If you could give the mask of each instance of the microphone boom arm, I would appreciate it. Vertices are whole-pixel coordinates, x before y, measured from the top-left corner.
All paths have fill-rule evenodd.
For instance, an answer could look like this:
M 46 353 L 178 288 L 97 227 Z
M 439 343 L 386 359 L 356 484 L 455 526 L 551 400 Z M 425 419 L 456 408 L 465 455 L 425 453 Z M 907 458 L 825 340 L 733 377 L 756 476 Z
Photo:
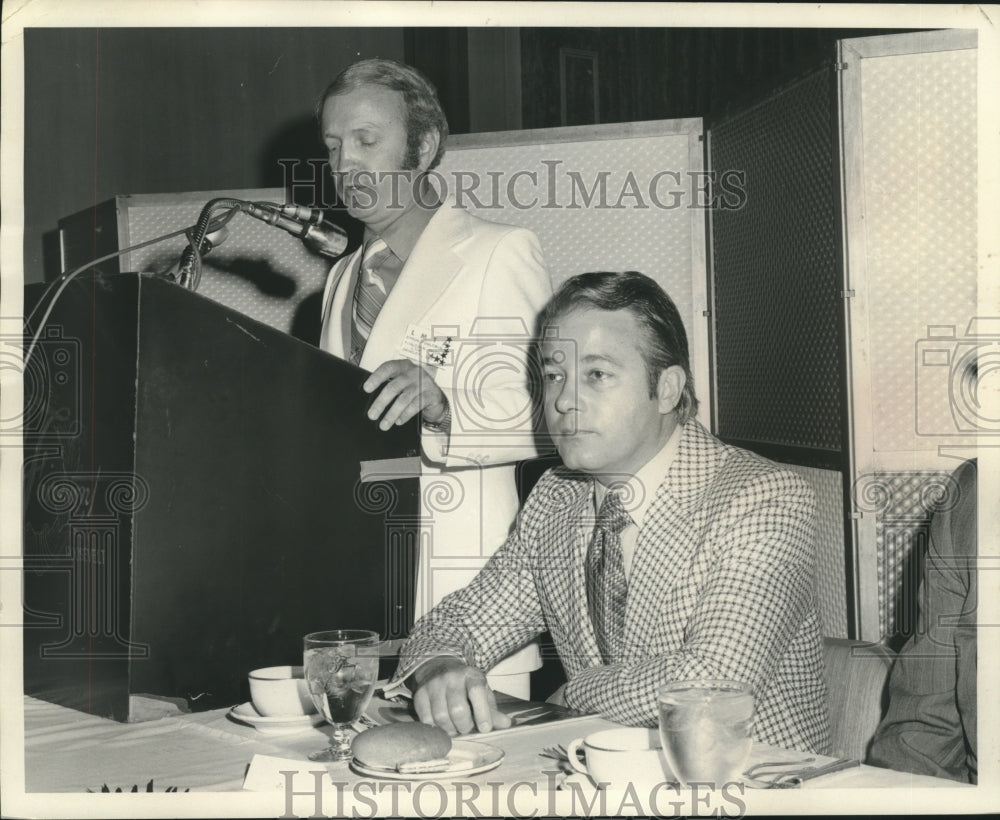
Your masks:
M 177 282 L 193 291 L 197 289 L 200 280 L 202 256 L 212 249 L 213 243 L 205 239 L 213 222 L 211 213 L 220 208 L 229 208 L 231 213 L 224 218 L 223 224 L 237 209 L 268 224 L 278 227 L 299 238 L 312 252 L 334 259 L 342 255 L 347 248 L 348 240 L 346 232 L 338 226 L 325 221 L 323 210 L 292 204 L 282 205 L 266 202 L 251 202 L 229 198 L 220 198 L 209 201 L 204 207 L 193 231 L 189 232 L 189 244 L 182 254 L 176 277 Z

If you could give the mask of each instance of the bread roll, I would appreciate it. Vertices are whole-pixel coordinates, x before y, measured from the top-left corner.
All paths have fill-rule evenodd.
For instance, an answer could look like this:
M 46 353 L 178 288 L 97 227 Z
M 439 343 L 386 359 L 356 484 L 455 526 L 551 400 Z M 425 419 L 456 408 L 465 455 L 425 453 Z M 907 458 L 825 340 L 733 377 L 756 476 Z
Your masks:
M 445 758 L 451 749 L 452 743 L 450 736 L 441 728 L 417 722 L 389 724 L 372 728 L 358 734 L 352 741 L 352 752 L 358 761 L 368 766 L 395 770 L 400 765 Z

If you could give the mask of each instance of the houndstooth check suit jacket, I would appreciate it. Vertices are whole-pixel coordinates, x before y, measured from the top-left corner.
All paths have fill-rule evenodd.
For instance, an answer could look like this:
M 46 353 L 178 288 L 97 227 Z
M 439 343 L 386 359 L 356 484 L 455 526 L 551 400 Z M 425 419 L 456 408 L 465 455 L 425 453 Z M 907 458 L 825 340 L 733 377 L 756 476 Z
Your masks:
M 640 530 L 631 569 L 625 619 L 625 651 L 613 664 L 602 665 L 587 607 L 584 560 L 594 521 L 591 477 L 561 467 L 548 471 L 531 493 L 509 538 L 469 586 L 449 596 L 417 623 L 403 650 L 396 680 L 406 677 L 424 658 L 450 653 L 486 670 L 507 653 L 548 628 L 567 673 L 565 699 L 569 706 L 599 713 L 628 725 L 656 725 L 656 688 L 666 681 L 699 678 L 737 679 L 751 684 L 756 694 L 755 737 L 763 742 L 822 753 L 830 747 L 823 675 L 820 630 L 813 592 L 815 503 L 811 489 L 800 477 L 757 455 L 720 442 L 695 420 L 684 425 L 676 457 L 659 487 Z

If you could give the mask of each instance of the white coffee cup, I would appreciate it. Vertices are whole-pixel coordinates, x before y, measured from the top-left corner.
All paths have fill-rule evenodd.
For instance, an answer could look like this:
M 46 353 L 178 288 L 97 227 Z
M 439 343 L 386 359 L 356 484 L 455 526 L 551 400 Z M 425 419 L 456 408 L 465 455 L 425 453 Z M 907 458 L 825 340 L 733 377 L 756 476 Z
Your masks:
M 316 707 L 309 692 L 308 685 L 304 678 L 302 666 L 276 666 L 251 671 L 248 676 L 251 699 L 254 707 L 259 714 L 266 717 L 295 717 L 316 713 Z
M 574 740 L 569 744 L 567 751 L 570 764 L 577 770 L 590 776 L 598 788 L 626 789 L 630 783 L 635 787 L 648 788 L 673 778 L 665 774 L 670 771 L 663 754 L 657 730 L 644 728 L 618 728 L 600 731 Z M 581 764 L 577 752 L 583 749 L 586 762 Z

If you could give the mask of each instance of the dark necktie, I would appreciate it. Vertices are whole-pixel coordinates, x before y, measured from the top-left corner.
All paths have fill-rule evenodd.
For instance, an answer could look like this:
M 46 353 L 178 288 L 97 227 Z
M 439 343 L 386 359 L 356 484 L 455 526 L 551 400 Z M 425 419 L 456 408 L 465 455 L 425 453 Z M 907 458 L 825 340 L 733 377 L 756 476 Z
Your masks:
M 599 650 L 605 663 L 610 663 L 621 652 L 627 590 L 621 541 L 621 533 L 631 521 L 617 492 L 609 491 L 605 496 L 598 514 L 597 521 L 586 557 L 586 573 L 588 604 Z
M 350 360 L 355 364 L 359 363 L 375 321 L 388 295 L 388 285 L 376 271 L 378 267 L 391 251 L 384 240 L 376 238 L 367 245 L 364 251 L 355 292 L 352 316 Z

